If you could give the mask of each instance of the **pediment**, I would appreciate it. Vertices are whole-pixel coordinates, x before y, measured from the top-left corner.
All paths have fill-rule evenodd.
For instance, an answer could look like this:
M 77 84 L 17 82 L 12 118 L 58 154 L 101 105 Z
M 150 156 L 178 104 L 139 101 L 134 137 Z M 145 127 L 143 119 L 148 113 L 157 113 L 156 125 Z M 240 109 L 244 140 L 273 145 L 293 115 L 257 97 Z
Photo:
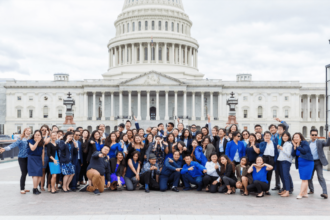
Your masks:
M 122 82 L 119 84 L 124 85 L 180 85 L 185 83 L 181 81 L 172 77 L 166 75 L 155 71 L 150 71 L 150 72 L 142 74 L 138 76 Z

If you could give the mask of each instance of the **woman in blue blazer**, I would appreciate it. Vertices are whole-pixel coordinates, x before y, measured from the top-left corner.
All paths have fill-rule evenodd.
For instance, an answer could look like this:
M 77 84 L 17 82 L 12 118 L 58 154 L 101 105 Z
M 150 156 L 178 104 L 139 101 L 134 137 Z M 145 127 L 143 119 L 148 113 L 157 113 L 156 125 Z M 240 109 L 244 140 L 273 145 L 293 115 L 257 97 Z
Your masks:
M 292 156 L 296 157 L 295 158 L 295 163 L 296 167 L 299 171 L 300 179 L 302 180 L 300 192 L 298 196 L 297 195 L 297 199 L 307 198 L 308 196 L 307 192 L 308 188 L 308 182 L 312 177 L 312 175 L 314 167 L 314 162 L 310 147 L 307 141 L 306 141 L 301 133 L 295 133 L 293 136 L 293 142 L 292 140 L 293 147 Z
M 245 156 L 246 150 L 244 145 L 243 142 L 240 141 L 241 136 L 239 132 L 235 131 L 237 132 L 233 132 L 232 135 L 233 140 L 228 143 L 227 142 L 226 150 L 225 154 L 227 155 L 229 159 L 235 163 L 235 166 L 240 163 L 240 159 L 244 156 Z

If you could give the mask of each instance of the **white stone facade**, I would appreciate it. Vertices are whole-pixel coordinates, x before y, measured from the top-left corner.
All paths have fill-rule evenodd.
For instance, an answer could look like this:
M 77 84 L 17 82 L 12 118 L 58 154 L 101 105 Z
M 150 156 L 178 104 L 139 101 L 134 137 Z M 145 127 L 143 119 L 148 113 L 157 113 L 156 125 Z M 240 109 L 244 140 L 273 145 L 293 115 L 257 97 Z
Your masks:
M 240 129 L 254 130 L 254 124 L 261 124 L 265 131 L 271 123 L 275 123 L 273 118 L 277 117 L 288 122 L 291 132 L 302 132 L 307 135 L 312 126 L 320 130 L 320 134 L 324 136 L 325 116 L 325 85 L 321 83 L 301 83 L 297 81 L 252 81 L 252 74 L 238 74 L 235 81 L 223 81 L 219 79 L 203 79 L 204 74 L 200 73 L 198 69 L 198 42 L 189 35 L 193 24 L 184 10 L 181 0 L 170 1 L 166 0 L 126 0 L 122 11 L 115 23 L 116 35 L 108 44 L 109 58 L 109 67 L 102 80 L 70 81 L 68 74 L 54 74 L 54 81 L 7 81 L 4 85 L 6 106 L 5 133 L 9 134 L 29 126 L 35 130 L 43 124 L 63 126 L 65 114 L 63 100 L 68 92 L 72 93 L 76 103 L 74 107 L 74 120 L 78 126 L 82 126 L 91 130 L 101 123 L 105 124 L 108 132 L 113 131 L 118 124 L 135 115 L 139 120 L 142 127 L 154 126 L 160 122 L 166 123 L 174 120 L 178 117 L 184 119 L 184 125 L 195 124 L 199 126 L 205 126 L 207 113 L 211 115 L 213 125 L 224 127 L 227 121 L 229 109 L 225 102 L 233 91 L 239 101 L 236 110 Z M 153 40 L 151 44 L 151 35 Z

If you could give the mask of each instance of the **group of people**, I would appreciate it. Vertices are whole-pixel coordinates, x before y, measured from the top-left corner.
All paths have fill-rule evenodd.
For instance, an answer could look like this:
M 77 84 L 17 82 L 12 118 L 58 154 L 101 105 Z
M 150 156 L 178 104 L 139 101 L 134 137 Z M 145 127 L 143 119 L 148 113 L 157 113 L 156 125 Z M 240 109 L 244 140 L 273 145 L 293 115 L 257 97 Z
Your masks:
M 38 195 L 47 189 L 52 194 L 58 193 L 60 189 L 65 193 L 79 191 L 87 191 L 99 195 L 107 188 L 119 191 L 126 190 L 130 191 L 141 189 L 148 193 L 152 190 L 158 190 L 164 192 L 168 190 L 176 192 L 182 187 L 183 191 L 194 190 L 214 193 L 218 192 L 228 195 L 235 194 L 238 189 L 243 197 L 254 194 L 258 199 L 270 194 L 270 189 L 273 172 L 276 177 L 276 186 L 272 190 L 277 190 L 280 197 L 289 197 L 294 189 L 292 178 L 290 174 L 291 165 L 294 160 L 302 181 L 300 191 L 297 199 L 307 198 L 309 194 L 314 194 L 313 178 L 315 171 L 323 191 L 321 197 L 328 199 L 326 182 L 323 177 L 322 167 L 328 164 L 323 148 L 330 145 L 330 139 L 320 140 L 318 136 L 318 131 L 313 128 L 310 132 L 311 139 L 308 143 L 300 132 L 289 134 L 289 126 L 286 122 L 276 118 L 279 124 L 271 124 L 268 131 L 263 132 L 261 125 L 255 125 L 255 133 L 251 133 L 247 130 L 239 131 L 237 125 L 233 125 L 222 128 L 211 125 L 210 116 L 207 124 L 199 132 L 196 125 L 191 125 L 189 129 L 185 129 L 179 118 L 176 128 L 173 122 L 166 123 L 166 129 L 162 123 L 154 127 L 140 128 L 136 119 L 134 128 L 129 120 L 124 124 L 120 124 L 118 130 L 107 135 L 104 124 L 99 125 L 97 129 L 90 134 L 89 130 L 79 127 L 75 129 L 71 127 L 64 132 L 55 125 L 50 129 L 46 124 L 31 134 L 30 128 L 25 128 L 17 141 L 9 146 L 0 149 L 0 153 L 19 147 L 18 162 L 22 173 L 20 182 L 21 194 L 25 194 L 30 191 L 25 189 L 25 182 L 27 174 L 33 178 L 33 194 Z

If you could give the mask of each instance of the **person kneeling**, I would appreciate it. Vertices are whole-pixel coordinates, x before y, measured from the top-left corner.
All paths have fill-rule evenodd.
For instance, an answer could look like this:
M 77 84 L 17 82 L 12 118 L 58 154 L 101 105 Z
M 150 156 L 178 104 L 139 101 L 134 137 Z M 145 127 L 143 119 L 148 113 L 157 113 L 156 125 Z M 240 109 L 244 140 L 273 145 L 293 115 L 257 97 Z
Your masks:
M 168 189 L 168 185 L 172 186 L 172 191 L 176 192 L 180 192 L 179 191 L 177 188 L 180 180 L 180 175 L 181 167 L 178 163 L 180 158 L 180 153 L 179 151 L 175 151 L 173 155 L 173 159 L 169 158 L 166 159 L 165 163 L 160 175 L 160 184 L 159 182 L 160 187 L 160 191 L 164 192 Z
M 203 166 L 197 162 L 192 161 L 192 159 L 190 155 L 186 155 L 184 159 L 186 163 L 183 167 L 181 171 L 182 176 L 184 184 L 184 191 L 187 191 L 191 189 L 190 184 L 198 185 L 197 186 L 197 191 L 201 191 L 203 186 L 203 174 L 207 172 L 207 169 Z
M 159 190 L 159 184 L 156 180 L 156 176 L 160 174 L 159 168 L 157 164 L 156 163 L 156 157 L 155 155 L 151 153 L 149 156 L 149 162 L 145 163 L 145 165 L 144 165 L 140 175 L 140 184 L 145 186 L 145 192 L 148 193 L 150 192 L 150 189 L 155 190 Z
M 110 185 L 110 166 L 109 157 L 106 155 L 110 152 L 110 147 L 106 146 L 104 146 L 101 151 L 102 152 L 95 151 L 97 152 L 94 152 L 91 158 L 90 163 L 87 169 L 87 177 L 91 182 L 92 186 L 87 185 L 80 189 L 81 192 L 87 191 L 90 192 L 94 192 L 94 194 L 99 195 L 104 191 L 104 184 L 105 182 L 104 177 L 105 175 L 107 182 L 108 180 L 107 186 L 109 189 Z

